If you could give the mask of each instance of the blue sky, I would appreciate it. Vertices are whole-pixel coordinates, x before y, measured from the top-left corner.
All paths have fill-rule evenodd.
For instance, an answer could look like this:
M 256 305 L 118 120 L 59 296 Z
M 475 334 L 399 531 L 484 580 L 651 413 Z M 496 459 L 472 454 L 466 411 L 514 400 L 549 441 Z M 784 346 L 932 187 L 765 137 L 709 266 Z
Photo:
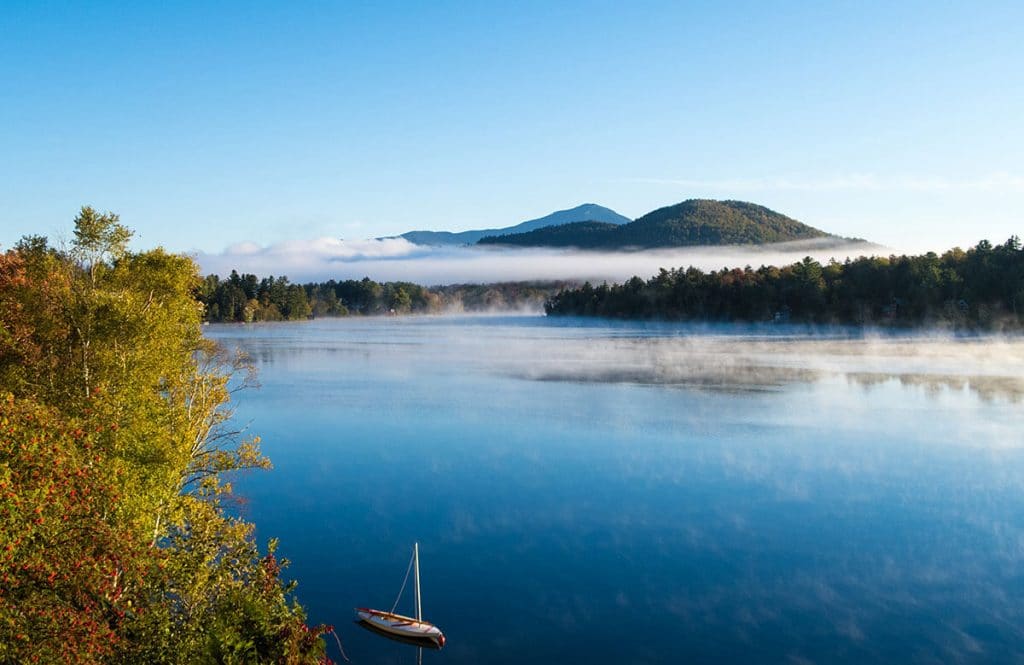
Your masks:
M 910 250 L 947 248 L 1024 232 L 1024 3 L 620 3 L 177 3 L 4 3 L 0 13 L 0 207 L 0 246 L 9 247 L 21 234 L 70 235 L 71 218 L 82 203 L 115 211 L 139 233 L 139 247 L 159 244 L 176 251 L 217 252 L 234 243 L 274 244 L 292 238 L 366 238 L 425 228 L 454 230 L 508 225 L 584 202 L 598 202 L 631 217 L 693 196 L 752 200 L 829 231 Z

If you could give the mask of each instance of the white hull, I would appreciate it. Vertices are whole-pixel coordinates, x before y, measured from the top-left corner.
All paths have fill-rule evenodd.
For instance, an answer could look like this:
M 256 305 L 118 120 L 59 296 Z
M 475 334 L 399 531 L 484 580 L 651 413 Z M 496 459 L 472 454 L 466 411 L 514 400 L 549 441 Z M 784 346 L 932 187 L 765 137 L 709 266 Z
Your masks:
M 431 642 L 439 647 L 443 646 L 445 639 L 443 633 L 433 624 L 410 617 L 366 608 L 357 608 L 356 613 L 359 619 L 384 632 L 409 639 L 427 641 Z

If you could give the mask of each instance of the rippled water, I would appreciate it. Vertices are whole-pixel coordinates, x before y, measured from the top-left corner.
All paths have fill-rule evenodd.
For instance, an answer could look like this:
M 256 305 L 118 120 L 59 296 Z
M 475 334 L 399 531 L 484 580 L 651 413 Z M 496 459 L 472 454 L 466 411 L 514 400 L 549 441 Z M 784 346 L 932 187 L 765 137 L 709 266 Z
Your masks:
M 239 395 L 238 416 L 260 435 L 276 469 L 239 478 L 240 511 L 259 525 L 260 538 L 278 536 L 312 621 L 334 623 L 354 663 L 415 663 L 415 649 L 369 633 L 350 623 L 354 605 L 390 608 L 402 581 L 413 540 L 421 542 L 424 615 L 449 635 L 445 650 L 423 654 L 425 663 L 711 663 L 1018 662 L 1024 659 L 1024 378 L 1024 340 L 867 334 L 841 329 L 703 327 L 506 317 L 349 319 L 255 326 L 209 326 L 210 336 L 249 352 L 260 368 L 261 389 Z M 412 611 L 410 595 L 398 610 Z

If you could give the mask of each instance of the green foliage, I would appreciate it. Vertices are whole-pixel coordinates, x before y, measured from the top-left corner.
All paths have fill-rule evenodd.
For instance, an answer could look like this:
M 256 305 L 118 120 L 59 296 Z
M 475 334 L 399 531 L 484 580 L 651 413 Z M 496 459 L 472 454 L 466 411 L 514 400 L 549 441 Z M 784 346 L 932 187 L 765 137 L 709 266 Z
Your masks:
M 83 206 L 75 220 L 73 252 L 95 280 L 95 269 L 103 266 L 104 260 L 115 260 L 122 257 L 127 251 L 127 245 L 134 233 L 119 222 L 119 216 L 109 212 L 100 214 L 88 206 Z
M 104 478 L 97 431 L 89 431 L 88 420 L 69 420 L 57 411 L 8 393 L 0 396 L 0 662 L 95 662 L 112 657 L 121 646 L 122 629 L 132 608 L 132 595 L 145 584 L 145 576 L 153 559 L 143 541 L 115 520 L 102 518 L 115 512 L 124 498 L 118 490 L 119 474 Z
M 706 273 L 695 268 L 664 270 L 646 282 L 636 277 L 620 285 L 585 286 L 559 292 L 544 305 L 548 314 L 714 321 L 791 321 L 821 323 L 948 326 L 958 328 L 1019 329 L 1024 321 L 1024 253 L 1016 236 L 998 247 L 984 241 L 966 252 L 956 248 L 940 256 L 933 253 L 917 256 L 865 257 L 823 266 L 809 257 L 791 266 L 725 269 Z
M 308 283 L 301 286 L 289 284 L 286 277 L 261 279 L 253 275 L 240 275 L 233 270 L 230 279 L 222 280 L 214 274 L 205 278 L 196 295 L 205 308 L 205 320 L 243 322 L 304 319 L 310 317 L 361 315 L 424 314 L 446 311 L 485 311 L 497 309 L 541 309 L 545 300 L 570 283 L 564 282 L 520 282 L 479 285 L 454 285 L 429 288 L 409 282 L 391 282 L 379 283 L 369 279 Z M 270 283 L 285 284 L 285 288 L 269 289 Z M 252 285 L 252 292 L 246 292 L 245 285 Z
M 310 317 L 314 311 L 302 286 L 290 284 L 287 277 L 276 278 L 271 276 L 262 280 L 251 274 L 241 275 L 233 270 L 230 277 L 223 281 L 216 275 L 207 276 L 196 291 L 199 301 L 204 304 L 206 320 L 221 321 L 261 321 L 302 320 Z
M 322 629 L 308 629 L 303 612 L 279 577 L 281 564 L 256 548 L 252 526 L 226 516 L 219 501 L 231 488 L 220 480 L 225 471 L 270 467 L 254 439 L 243 439 L 231 422 L 230 393 L 252 379 L 245 359 L 226 352 L 201 336 L 202 307 L 195 294 L 217 294 L 218 283 L 201 279 L 192 260 L 158 250 L 133 253 L 126 248 L 131 233 L 113 216 L 84 208 L 76 220 L 75 245 L 69 253 L 48 248 L 45 239 L 28 238 L 0 258 L 0 577 L 0 662 L 319 662 L 323 654 Z M 308 315 L 304 288 L 271 278 L 258 285 L 233 274 L 248 303 L 259 302 L 261 288 L 282 297 L 286 314 Z
M 609 236 L 619 226 L 614 224 L 590 221 L 582 221 L 555 226 L 544 227 L 526 232 L 482 237 L 477 244 L 485 245 L 502 245 L 536 247 L 570 247 L 591 248 L 604 246 Z
M 526 233 L 484 237 L 479 244 L 499 244 L 525 246 L 574 247 L 585 249 L 608 249 L 653 248 L 699 245 L 758 244 L 824 237 L 828 234 L 764 207 L 747 202 L 693 199 L 653 211 L 631 223 L 620 225 L 591 222 L 584 222 L 541 228 Z
M 121 224 L 118 215 L 109 212 L 100 214 L 88 206 L 83 206 L 74 221 L 74 246 L 76 251 L 84 255 L 97 257 L 101 259 L 105 257 L 116 259 L 123 255 L 126 251 L 128 241 L 132 238 L 133 232 Z

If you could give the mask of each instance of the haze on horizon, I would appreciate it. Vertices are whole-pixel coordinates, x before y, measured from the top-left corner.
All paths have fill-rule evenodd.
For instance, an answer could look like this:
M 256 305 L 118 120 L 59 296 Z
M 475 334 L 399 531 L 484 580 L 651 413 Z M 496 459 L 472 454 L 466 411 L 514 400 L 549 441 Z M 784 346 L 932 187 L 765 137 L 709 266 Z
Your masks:
M 697 267 L 705 270 L 762 265 L 788 265 L 810 255 L 823 263 L 833 259 L 840 261 L 864 255 L 888 255 L 886 248 L 866 243 L 821 239 L 761 245 L 684 247 L 642 251 L 584 251 L 573 249 L 460 246 L 450 247 L 431 247 L 413 244 L 401 238 L 353 241 L 323 238 L 312 241 L 289 241 L 269 247 L 241 244 L 217 254 L 195 254 L 204 274 L 217 274 L 226 278 L 232 270 L 264 276 L 288 276 L 292 282 L 303 282 L 370 278 L 376 281 L 406 281 L 427 285 L 545 280 L 620 282 L 636 275 L 646 279 L 662 269 Z
M 28 233 L 60 238 L 81 204 L 116 212 L 137 232 L 136 247 L 160 246 L 205 257 L 234 254 L 241 243 L 270 255 L 283 245 L 391 236 L 415 229 L 454 230 L 508 226 L 589 200 L 631 217 L 690 198 L 740 199 L 760 204 L 831 233 L 914 252 L 1001 241 L 1022 231 L 1024 131 L 1024 42 L 1018 38 L 1024 6 L 1015 2 L 937 5 L 924 2 L 805 6 L 593 3 L 506 5 L 376 3 L 371 6 L 217 5 L 187 2 L 169 6 L 93 4 L 55 7 L 44 2 L 7 6 L 1 16 L 0 71 L 7 92 L 0 108 L 0 251 Z

